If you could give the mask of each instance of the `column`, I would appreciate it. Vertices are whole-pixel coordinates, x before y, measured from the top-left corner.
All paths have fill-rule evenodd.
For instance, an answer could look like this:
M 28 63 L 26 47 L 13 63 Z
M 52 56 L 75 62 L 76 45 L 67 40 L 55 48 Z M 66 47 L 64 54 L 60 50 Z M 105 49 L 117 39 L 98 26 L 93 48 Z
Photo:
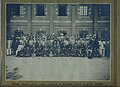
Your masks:
M 71 16 L 72 28 L 72 35 L 75 35 L 75 18 L 76 8 L 75 10 L 76 5 L 72 5 L 71 11 L 72 9 L 71 13 L 72 12 Z
M 50 19 L 50 29 L 49 33 L 52 34 L 54 30 L 53 29 L 53 21 L 54 13 L 53 9 L 54 11 L 53 4 L 50 4 L 50 17 L 49 15 Z
M 32 16 L 32 5 L 31 4 L 27 6 L 27 26 L 26 33 L 28 34 L 32 33 L 31 27 L 31 23 L 32 19 L 31 20 Z
M 98 22 L 98 10 L 97 5 L 94 5 L 93 10 L 93 24 L 94 34 L 97 34 Z

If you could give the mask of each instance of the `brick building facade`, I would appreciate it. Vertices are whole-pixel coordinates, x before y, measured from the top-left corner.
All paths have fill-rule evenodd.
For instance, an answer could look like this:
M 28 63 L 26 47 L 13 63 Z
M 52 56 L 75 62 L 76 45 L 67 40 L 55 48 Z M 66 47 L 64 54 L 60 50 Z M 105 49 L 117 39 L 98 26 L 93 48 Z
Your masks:
M 26 34 L 36 34 L 37 31 L 43 31 L 47 33 L 47 34 L 58 33 L 60 32 L 58 31 L 63 31 L 67 33 L 67 35 L 78 35 L 81 33 L 79 32 L 85 31 L 89 34 L 93 34 L 98 33 L 99 36 L 102 36 L 102 32 L 103 34 L 106 30 L 110 35 L 110 4 L 58 4 L 52 3 L 50 4 L 7 4 L 7 9 L 6 13 L 7 19 L 7 27 L 6 29 L 9 34 L 14 34 L 14 31 L 17 30 L 21 30 Z

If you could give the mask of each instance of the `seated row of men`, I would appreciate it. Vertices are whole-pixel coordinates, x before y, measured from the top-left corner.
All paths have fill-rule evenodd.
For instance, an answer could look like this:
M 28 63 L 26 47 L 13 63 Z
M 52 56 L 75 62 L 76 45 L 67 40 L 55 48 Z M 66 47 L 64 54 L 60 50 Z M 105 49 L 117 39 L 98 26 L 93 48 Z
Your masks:
M 15 37 L 15 39 L 9 40 L 8 39 L 9 43 L 8 41 L 9 44 L 11 40 L 11 46 L 8 47 L 7 51 L 7 55 L 13 55 L 11 54 L 21 57 L 30 57 L 34 56 L 41 57 L 86 57 L 90 58 L 95 57 L 100 57 L 104 56 L 109 57 L 110 55 L 110 50 L 109 41 L 102 41 L 102 40 L 92 36 L 83 38 L 78 38 L 67 36 L 50 36 L 52 37 L 46 36 L 40 36 L 38 35 L 37 37 L 31 36 L 24 36 L 24 35 L 21 37 Z

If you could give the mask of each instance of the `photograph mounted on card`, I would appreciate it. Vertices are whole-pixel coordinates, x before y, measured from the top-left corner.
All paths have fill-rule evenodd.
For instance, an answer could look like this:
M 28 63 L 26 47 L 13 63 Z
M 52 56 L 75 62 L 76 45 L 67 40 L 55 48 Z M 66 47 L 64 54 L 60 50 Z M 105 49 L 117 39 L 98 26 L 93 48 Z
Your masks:
M 114 28 L 114 1 L 110 0 L 109 1 L 103 0 L 93 1 L 95 0 L 83 1 L 67 1 L 69 0 L 63 1 L 53 1 L 55 0 L 49 1 L 35 1 L 31 0 L 31 2 L 28 0 L 17 1 L 11 0 L 2 1 L 2 18 L 3 22 L 2 23 L 2 45 L 3 51 L 2 49 L 3 54 L 2 65 L 2 85 L 21 86 L 53 86 L 94 86 L 115 85 L 115 66 L 114 61 L 116 61 L 115 57 L 114 48 L 115 29 Z

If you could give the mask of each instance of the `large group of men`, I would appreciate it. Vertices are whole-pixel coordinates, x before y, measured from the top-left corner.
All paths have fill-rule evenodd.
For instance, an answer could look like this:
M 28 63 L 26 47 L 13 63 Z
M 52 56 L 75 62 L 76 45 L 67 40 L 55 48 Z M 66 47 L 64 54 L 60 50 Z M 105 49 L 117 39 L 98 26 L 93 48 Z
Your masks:
M 54 34 L 50 35 L 44 34 L 35 34 L 37 35 L 29 34 L 24 34 L 17 36 L 19 35 L 12 35 L 8 38 L 6 42 L 7 44 L 6 52 L 7 56 L 14 55 L 18 57 L 84 57 L 82 58 L 86 57 L 90 58 L 97 57 L 110 57 L 110 41 L 104 40 L 103 39 L 98 37 L 95 35 L 87 35 L 84 37 L 78 36 L 80 35 L 71 36 L 65 35 L 62 33 L 60 34 Z

